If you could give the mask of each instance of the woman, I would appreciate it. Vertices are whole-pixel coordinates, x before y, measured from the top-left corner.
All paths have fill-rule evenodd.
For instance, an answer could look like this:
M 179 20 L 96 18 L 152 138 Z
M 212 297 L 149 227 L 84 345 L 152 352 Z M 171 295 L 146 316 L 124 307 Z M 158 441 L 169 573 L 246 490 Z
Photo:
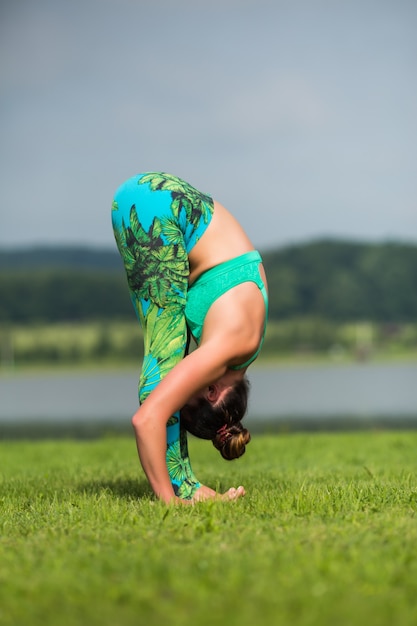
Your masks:
M 117 190 L 112 207 L 112 220 L 116 241 L 125 266 L 132 302 L 144 332 L 144 358 L 139 384 L 140 405 L 132 420 L 141 464 L 156 496 L 167 503 L 173 500 L 192 501 L 216 497 L 215 491 L 199 483 L 192 471 L 188 455 L 186 429 L 197 436 L 212 440 L 225 458 L 232 459 L 242 455 L 251 436 L 240 422 L 246 410 L 248 386 L 245 376 L 246 369 L 259 353 L 265 333 L 268 305 L 265 276 L 260 256 L 235 218 L 220 204 L 177 177 L 159 172 L 151 172 L 131 177 Z M 229 489 L 222 498 L 235 499 L 245 494 L 243 487 Z M 190 330 L 198 347 L 187 355 Z

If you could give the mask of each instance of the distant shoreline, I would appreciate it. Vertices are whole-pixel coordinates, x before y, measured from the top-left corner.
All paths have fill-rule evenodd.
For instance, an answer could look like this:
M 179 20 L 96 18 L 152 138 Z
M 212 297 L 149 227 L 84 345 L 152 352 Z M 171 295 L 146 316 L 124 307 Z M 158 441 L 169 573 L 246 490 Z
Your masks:
M 349 356 L 341 358 L 334 358 L 326 354 L 298 355 L 291 355 L 275 356 L 271 355 L 261 356 L 252 364 L 249 373 L 254 369 L 317 367 L 324 366 L 338 367 L 351 365 L 402 364 L 417 362 L 417 350 L 411 350 L 407 352 L 402 352 L 397 354 L 379 353 L 367 359 L 360 359 Z M 0 377 L 26 375 L 54 375 L 58 376 L 75 374 L 85 372 L 90 374 L 108 372 L 140 372 L 141 361 L 130 360 L 123 362 L 116 360 L 110 360 L 98 361 L 88 361 L 74 364 L 62 363 L 29 364 L 6 367 L 0 367 Z

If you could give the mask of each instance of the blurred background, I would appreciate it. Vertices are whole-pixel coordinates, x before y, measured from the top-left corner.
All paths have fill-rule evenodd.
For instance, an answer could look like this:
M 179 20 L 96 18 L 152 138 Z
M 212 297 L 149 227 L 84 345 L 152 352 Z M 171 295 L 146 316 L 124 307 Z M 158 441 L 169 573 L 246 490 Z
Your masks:
M 412 0 L 211 0 L 156 0 L 150 4 L 137 0 L 4 0 L 0 8 L 1 141 L 0 298 L 0 433 L 29 421 L 34 425 L 84 424 L 102 421 L 127 425 L 138 401 L 136 387 L 141 358 L 141 335 L 131 307 L 110 224 L 110 208 L 114 191 L 126 178 L 141 171 L 162 170 L 175 174 L 218 199 L 239 219 L 263 255 L 272 297 L 266 345 L 251 375 L 252 395 L 249 419 L 293 427 L 297 424 L 333 427 L 374 423 L 413 424 L 417 413 L 417 97 L 417 4 Z

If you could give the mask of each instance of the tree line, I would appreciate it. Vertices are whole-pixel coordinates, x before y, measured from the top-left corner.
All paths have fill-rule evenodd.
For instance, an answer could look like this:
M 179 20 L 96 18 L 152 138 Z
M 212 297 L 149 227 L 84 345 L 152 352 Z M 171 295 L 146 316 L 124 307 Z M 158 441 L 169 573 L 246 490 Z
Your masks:
M 396 242 L 375 244 L 329 240 L 289 246 L 262 252 L 270 290 L 270 320 L 283 320 L 301 316 L 309 316 L 340 322 L 367 320 L 379 322 L 414 322 L 417 318 L 417 245 Z M 124 273 L 117 251 L 71 248 L 43 248 L 34 250 L 0 251 L 0 323 L 18 323 L 131 319 L 133 314 Z
M 369 244 L 339 241 L 318 241 L 303 245 L 293 246 L 265 253 L 264 261 L 271 293 L 270 312 L 271 319 L 284 319 L 303 314 L 338 321 L 356 321 L 364 319 L 379 322 L 411 322 L 417 320 L 417 245 L 399 243 Z

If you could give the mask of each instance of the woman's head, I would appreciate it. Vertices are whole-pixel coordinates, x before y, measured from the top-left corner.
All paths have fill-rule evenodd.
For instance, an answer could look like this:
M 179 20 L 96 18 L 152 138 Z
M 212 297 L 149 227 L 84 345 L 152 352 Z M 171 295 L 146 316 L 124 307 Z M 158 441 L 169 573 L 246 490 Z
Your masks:
M 234 382 L 229 391 L 217 402 L 212 402 L 205 397 L 200 397 L 192 404 L 186 405 L 181 412 L 181 417 L 187 431 L 199 438 L 210 440 L 226 460 L 232 460 L 243 455 L 251 437 L 249 431 L 241 425 L 241 420 L 247 411 L 249 383 L 245 377 Z

